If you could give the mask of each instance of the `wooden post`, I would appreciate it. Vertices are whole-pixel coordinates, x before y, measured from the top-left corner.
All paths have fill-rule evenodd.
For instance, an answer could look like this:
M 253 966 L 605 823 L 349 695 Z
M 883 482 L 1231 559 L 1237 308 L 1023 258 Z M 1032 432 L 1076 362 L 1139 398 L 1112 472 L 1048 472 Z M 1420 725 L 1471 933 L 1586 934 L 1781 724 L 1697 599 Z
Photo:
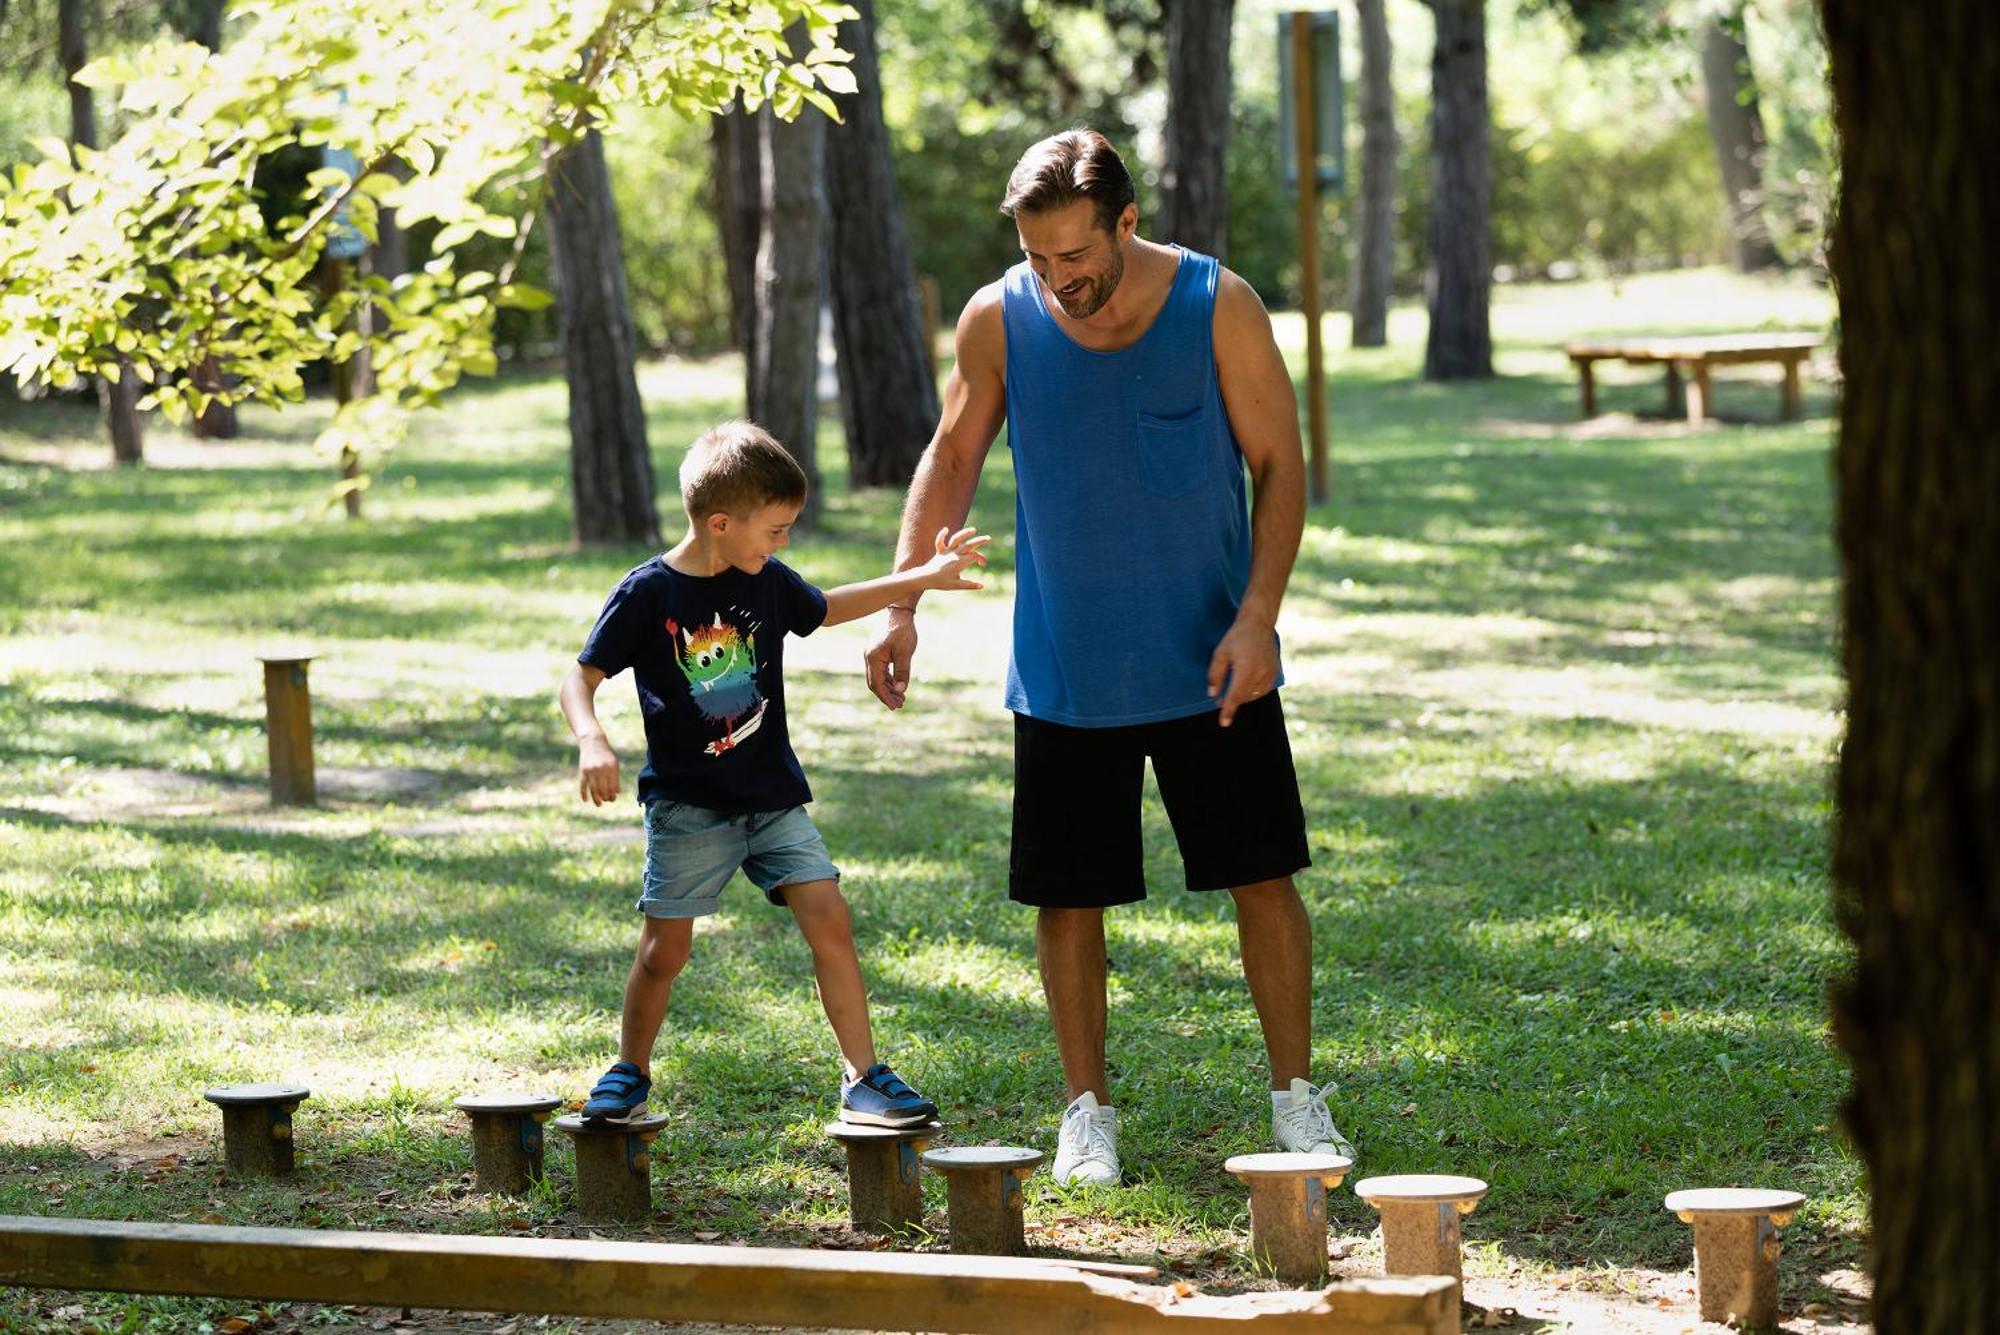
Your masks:
M 1690 425 L 1699 426 L 1712 414 L 1712 384 L 1710 363 L 1704 357 L 1692 359 L 1686 394 L 1687 420 Z
M 1800 417 L 1802 409 L 1801 376 L 1801 355 L 1793 355 L 1785 358 L 1783 364 L 1782 411 L 1784 420 L 1795 421 Z
M 1462 1283 L 1462 1216 L 1470 1213 L 1489 1190 L 1487 1182 L 1474 1178 L 1448 1175 L 1400 1175 L 1365 1179 L 1355 1185 L 1355 1193 L 1381 1212 L 1386 1274 L 1442 1274 Z
M 664 1115 L 649 1115 L 629 1123 L 594 1126 L 586 1124 L 579 1113 L 559 1118 L 556 1126 L 572 1136 L 575 1145 L 576 1177 L 575 1205 L 579 1217 L 586 1220 L 637 1222 L 651 1215 L 651 1167 L 650 1144 L 668 1120 Z
M 224 1126 L 225 1158 L 228 1175 L 233 1179 L 283 1176 L 292 1172 L 295 1164 L 291 1113 L 310 1096 L 307 1087 L 287 1084 L 243 1084 L 208 1089 L 202 1097 L 221 1108 Z
M 1323 504 L 1330 495 L 1325 378 L 1321 326 L 1319 195 L 1317 181 L 1316 106 L 1316 74 L 1310 12 L 1295 11 L 1290 15 L 1294 81 L 1294 124 L 1296 128 L 1302 302 L 1306 325 L 1307 353 L 1306 387 L 1310 441 L 1309 459 L 1310 503 Z
M 947 1177 L 950 1247 L 957 1254 L 1018 1255 L 1025 1252 L 1024 1205 L 1021 1183 L 1043 1161 L 1043 1152 L 1025 1148 L 991 1146 L 928 1150 L 920 1156 L 923 1164 Z
M 1772 1329 L 1777 1324 L 1777 1261 L 1782 1249 L 1776 1232 L 1790 1221 L 1805 1199 L 1800 1192 L 1722 1188 L 1679 1191 L 1666 1196 L 1664 1206 L 1693 1227 L 1700 1314 L 1703 1321 L 1734 1321 L 1752 1330 Z
M 467 1095 L 455 1100 L 455 1106 L 470 1118 L 474 1150 L 476 1188 L 484 1193 L 521 1194 L 544 1176 L 544 1141 L 542 1125 L 563 1100 L 553 1095 L 502 1093 L 489 1095 Z
M 1324 1284 L 1327 1271 L 1328 1191 L 1340 1185 L 1353 1160 L 1339 1155 L 1303 1153 L 1258 1153 L 1230 1157 L 1224 1169 L 1249 1185 L 1253 1257 L 1282 1281 L 1303 1286 Z
M 892 1128 L 835 1122 L 826 1128 L 827 1134 L 846 1148 L 852 1226 L 862 1232 L 887 1234 L 923 1223 L 920 1155 L 943 1131 L 937 1121 L 914 1127 Z
M 918 278 L 920 302 L 920 317 L 925 353 L 933 384 L 937 381 L 939 373 L 936 339 L 941 313 L 941 301 L 938 283 L 934 276 L 924 274 Z
M 1590 358 L 1572 358 L 1579 375 L 1581 417 L 1586 420 L 1594 416 L 1596 412 L 1596 400 L 1594 378 L 1594 363 Z
M 307 664 L 312 660 L 308 657 L 259 657 L 264 666 L 271 798 L 274 805 L 313 805 L 317 801 Z

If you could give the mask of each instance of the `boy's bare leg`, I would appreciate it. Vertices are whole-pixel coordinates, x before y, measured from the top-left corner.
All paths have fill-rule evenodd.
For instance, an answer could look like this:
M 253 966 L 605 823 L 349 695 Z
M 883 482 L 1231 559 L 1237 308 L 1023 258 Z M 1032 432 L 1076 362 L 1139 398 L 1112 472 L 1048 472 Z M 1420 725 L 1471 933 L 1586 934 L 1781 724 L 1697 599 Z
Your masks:
M 689 959 L 694 919 L 646 917 L 625 992 L 621 1026 L 620 1059 L 636 1066 L 650 1078 L 650 1064 L 654 1045 L 668 1007 L 671 985 Z
M 1309 1079 L 1311 1016 L 1311 924 L 1290 877 L 1234 888 L 1242 965 L 1263 1032 L 1270 1062 L 1273 1089 L 1287 1089 L 1293 1078 Z
M 1037 916 L 1036 943 L 1044 994 L 1068 1088 L 1067 1100 L 1072 1102 L 1088 1090 L 1103 1104 L 1110 1104 L 1105 1072 L 1106 1015 L 1106 952 L 1102 909 L 1040 908 Z
M 778 887 L 812 953 L 820 1000 L 846 1064 L 848 1080 L 876 1064 L 867 998 L 852 934 L 850 912 L 834 880 L 819 880 Z

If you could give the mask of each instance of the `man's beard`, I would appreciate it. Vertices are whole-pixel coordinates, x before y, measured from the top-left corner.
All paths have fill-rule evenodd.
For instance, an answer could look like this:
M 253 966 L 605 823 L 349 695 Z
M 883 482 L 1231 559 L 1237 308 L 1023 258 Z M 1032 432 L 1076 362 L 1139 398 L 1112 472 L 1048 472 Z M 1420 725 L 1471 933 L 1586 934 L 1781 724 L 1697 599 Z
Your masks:
M 1092 280 L 1080 300 L 1072 301 L 1056 293 L 1056 298 L 1065 315 L 1072 319 L 1081 320 L 1092 316 L 1107 303 L 1121 282 L 1124 266 L 1122 248 L 1113 248 L 1110 266 L 1100 278 Z

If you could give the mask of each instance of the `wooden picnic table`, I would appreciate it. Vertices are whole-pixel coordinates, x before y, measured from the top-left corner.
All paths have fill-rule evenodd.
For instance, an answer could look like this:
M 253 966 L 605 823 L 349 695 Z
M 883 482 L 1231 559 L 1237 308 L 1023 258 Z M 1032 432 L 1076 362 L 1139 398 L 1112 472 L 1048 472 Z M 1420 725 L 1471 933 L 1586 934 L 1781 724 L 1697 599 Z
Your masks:
M 1782 406 L 1784 420 L 1797 420 L 1801 406 L 1801 362 L 1821 343 L 1820 335 L 1802 332 L 1677 336 L 1652 336 L 1571 342 L 1564 349 L 1579 373 L 1582 417 L 1589 418 L 1597 413 L 1593 363 L 1599 360 L 1621 360 L 1629 364 L 1665 364 L 1666 369 L 1667 410 L 1670 414 L 1680 410 L 1684 401 L 1686 417 L 1691 424 L 1699 424 L 1710 415 L 1713 399 L 1711 369 L 1718 366 L 1765 362 L 1781 363 L 1783 370 Z

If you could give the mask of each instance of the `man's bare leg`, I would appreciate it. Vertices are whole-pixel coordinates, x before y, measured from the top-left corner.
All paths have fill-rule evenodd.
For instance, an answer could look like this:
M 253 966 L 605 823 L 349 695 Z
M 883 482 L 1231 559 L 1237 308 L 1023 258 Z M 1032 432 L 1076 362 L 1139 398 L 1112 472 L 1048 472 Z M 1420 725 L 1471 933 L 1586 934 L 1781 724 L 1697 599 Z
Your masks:
M 1110 1103 L 1105 1074 L 1106 1012 L 1106 953 L 1102 909 L 1039 908 L 1036 931 L 1037 952 L 1045 997 L 1071 1101 L 1088 1091 L 1102 1103 Z
M 1290 876 L 1234 889 L 1242 965 L 1263 1032 L 1271 1068 L 1271 1087 L 1288 1090 L 1292 1078 L 1310 1079 L 1311 1031 L 1311 924 Z

